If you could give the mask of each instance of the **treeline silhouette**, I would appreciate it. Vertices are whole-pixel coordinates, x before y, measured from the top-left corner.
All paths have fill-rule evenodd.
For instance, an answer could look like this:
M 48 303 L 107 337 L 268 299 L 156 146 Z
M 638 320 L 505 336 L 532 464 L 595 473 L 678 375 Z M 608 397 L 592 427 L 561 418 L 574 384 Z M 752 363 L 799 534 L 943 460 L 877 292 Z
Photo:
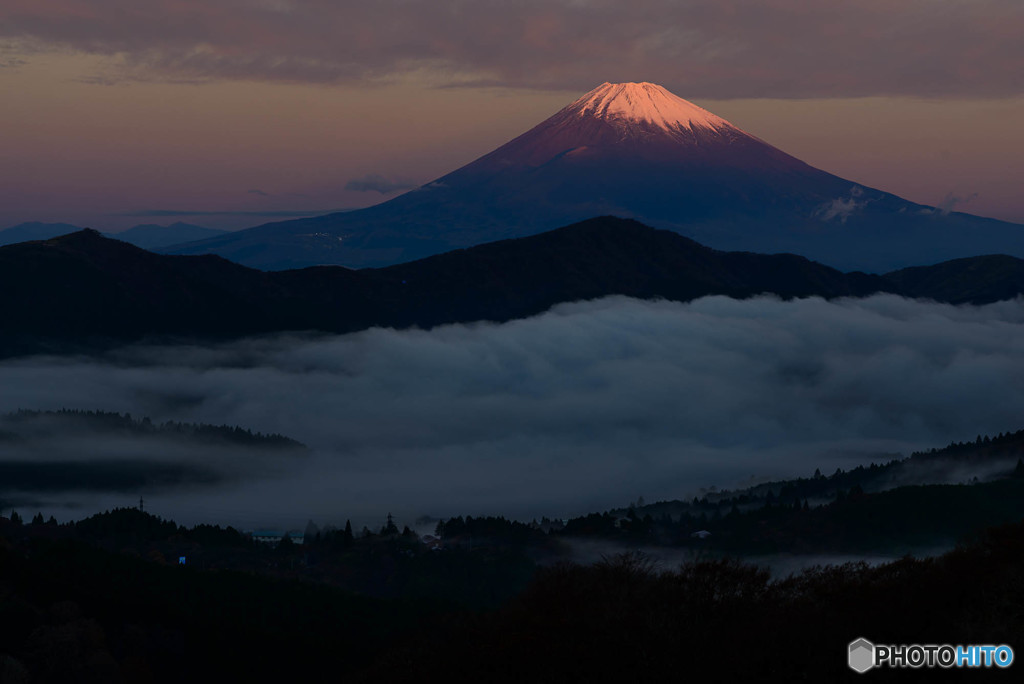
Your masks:
M 38 513 L 28 522 L 15 512 L 0 518 L 0 681 L 54 682 L 77 681 L 177 682 L 184 680 L 265 681 L 340 678 L 350 681 L 634 681 L 669 676 L 712 681 L 833 681 L 854 674 L 846 668 L 845 645 L 861 635 L 877 643 L 1019 644 L 1024 632 L 1024 460 L 990 481 L 950 485 L 918 485 L 868 492 L 863 485 L 911 460 L 959 459 L 973 466 L 1008 462 L 1024 436 L 1020 431 L 913 455 L 910 459 L 754 487 L 738 492 L 711 492 L 690 501 L 660 502 L 562 520 L 516 521 L 496 515 L 416 521 L 435 533 L 421 536 L 389 515 L 377 529 L 307 525 L 303 535 L 268 544 L 232 527 L 204 524 L 188 528 L 135 508 L 116 509 L 63 525 Z M 844 553 L 926 547 L 939 542 L 958 546 L 943 556 L 872 566 L 863 563 L 816 567 L 774 580 L 767 570 L 736 560 L 735 554 L 835 551 Z M 975 670 L 872 671 L 872 678 L 978 678 Z M 661 546 L 692 551 L 690 562 L 670 566 L 635 549 Z M 581 539 L 606 550 L 603 560 L 590 566 L 568 562 Z M 142 423 L 126 416 L 96 414 L 113 425 Z
M 0 440 L 13 441 L 25 439 L 29 430 L 44 424 L 49 434 L 58 434 L 62 430 L 72 431 L 85 430 L 102 434 L 115 434 L 144 437 L 183 438 L 192 442 L 221 443 L 251 447 L 284 448 L 305 448 L 301 442 L 277 433 L 265 434 L 236 426 L 168 421 L 155 424 L 149 417 L 135 418 L 129 413 L 66 409 L 51 411 L 41 411 L 20 409 L 0 417 Z
M 432 601 L 371 599 L 320 584 L 282 580 L 245 572 L 212 572 L 158 563 L 146 558 L 122 554 L 74 541 L 37 542 L 0 549 L 0 673 L 4 681 L 69 682 L 295 681 L 355 670 L 369 663 L 397 637 L 425 627 L 451 609 Z
M 543 519 L 526 524 L 499 517 L 459 517 L 437 522 L 435 533 L 449 545 L 507 546 L 558 551 L 558 540 L 595 540 L 630 547 L 665 546 L 731 554 L 853 552 L 900 554 L 927 547 L 948 546 L 979 529 L 1024 518 L 1024 462 L 1019 457 L 1015 467 L 998 472 L 992 481 L 980 482 L 975 476 L 958 485 L 939 484 L 900 486 L 878 491 L 882 483 L 898 481 L 912 460 L 944 464 L 928 474 L 945 474 L 950 456 L 975 464 L 1008 463 L 1006 457 L 1018 454 L 1023 432 L 977 441 L 980 451 L 955 444 L 945 449 L 845 471 L 838 469 L 828 477 L 818 471 L 811 477 L 764 484 L 738 491 L 717 491 L 689 501 L 669 501 L 587 514 L 563 520 Z
M 351 681 L 559 681 L 635 681 L 667 676 L 705 681 L 836 681 L 847 675 L 845 645 L 861 635 L 878 643 L 1019 643 L 1024 633 L 1024 598 L 1018 579 L 1024 575 L 1024 522 L 989 529 L 942 557 L 919 560 L 909 558 L 875 567 L 859 563 L 814 568 L 774 580 L 765 569 L 722 557 L 665 567 L 642 553 L 613 554 L 588 567 L 565 562 L 525 569 L 528 575 L 512 583 L 508 551 L 493 545 L 433 551 L 389 519 L 378 531 L 314 530 L 307 544 L 262 545 L 234 529 L 201 524 L 189 529 L 135 509 L 119 509 L 74 523 L 0 518 L 0 669 L 5 681 L 58 682 L 296 681 L 327 678 Z M 404 586 L 404 597 L 379 598 L 339 587 L 367 569 Z M 442 524 L 457 538 L 495 536 L 500 518 L 465 518 Z M 474 605 L 445 596 L 444 588 L 467 584 L 515 587 Z M 977 678 L 979 671 L 872 671 L 874 678 Z M 517 525 L 518 533 L 535 538 L 539 530 Z M 322 575 L 301 573 L 300 568 L 319 568 Z
M 1018 581 L 1024 568 L 1024 525 L 1019 523 L 990 530 L 976 541 L 935 559 L 906 559 L 873 568 L 863 563 L 814 567 L 783 579 L 772 580 L 767 571 L 728 558 L 687 563 L 679 567 L 661 567 L 640 553 L 617 555 L 590 566 L 563 564 L 540 569 L 527 591 L 495 612 L 452 622 L 402 649 L 389 651 L 356 681 L 610 682 L 615 681 L 788 682 L 843 681 L 857 677 L 846 665 L 846 644 L 862 636 L 882 644 L 1020 644 L 1024 633 L 1024 598 Z M 888 681 L 975 680 L 984 674 L 976 670 L 923 670 L 873 670 L 867 676 Z M 457 643 L 459 657 L 433 657 Z
M 922 452 L 915 452 L 911 455 L 911 459 L 931 458 L 944 456 L 963 457 L 978 459 L 1015 456 L 1019 457 L 1024 455 L 1024 429 L 1013 432 L 1000 433 L 994 437 L 978 435 L 974 441 L 953 442 L 941 449 L 933 449 Z

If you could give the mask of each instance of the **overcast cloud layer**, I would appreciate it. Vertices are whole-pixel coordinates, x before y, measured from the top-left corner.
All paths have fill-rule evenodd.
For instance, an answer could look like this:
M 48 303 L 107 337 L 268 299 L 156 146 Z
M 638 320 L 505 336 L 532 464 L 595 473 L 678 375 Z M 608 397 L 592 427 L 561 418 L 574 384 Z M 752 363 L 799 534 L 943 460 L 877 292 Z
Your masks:
M 146 0 L 7 0 L 0 7 L 0 37 L 12 40 L 0 54 L 0 65 L 16 69 L 36 51 L 69 50 L 111 57 L 110 70 L 95 76 L 95 81 L 248 79 L 316 83 L 376 82 L 409 76 L 435 83 L 586 90 L 604 81 L 653 80 L 695 98 L 861 96 L 865 95 L 1010 96 L 1024 92 L 1024 5 L 1018 0 L 670 0 L 524 0 L 516 3 L 494 0 Z
M 888 459 L 880 456 L 1024 428 L 1024 301 L 960 308 L 883 296 L 857 301 L 704 298 L 689 304 L 613 299 L 557 307 L 541 317 L 499 325 L 456 325 L 429 332 L 378 330 L 340 337 L 253 340 L 218 348 L 131 348 L 105 360 L 36 358 L 0 364 L 0 410 L 74 408 L 128 411 L 155 419 L 223 423 L 292 436 L 315 449 L 299 463 L 289 460 L 291 474 L 228 486 L 148 496 L 151 509 L 187 522 L 210 520 L 248 524 L 374 520 L 390 511 L 406 520 L 421 514 L 571 515 L 623 505 L 642 495 L 649 501 L 691 496 L 705 486 L 733 486 L 751 478 L 776 478 Z

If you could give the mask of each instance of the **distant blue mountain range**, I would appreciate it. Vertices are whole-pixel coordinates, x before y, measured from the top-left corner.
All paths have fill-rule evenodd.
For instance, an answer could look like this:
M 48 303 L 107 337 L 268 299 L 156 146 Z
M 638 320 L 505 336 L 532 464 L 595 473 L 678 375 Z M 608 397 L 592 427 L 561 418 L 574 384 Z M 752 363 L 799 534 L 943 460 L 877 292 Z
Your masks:
M 118 233 L 108 233 L 108 237 L 123 241 L 145 249 L 158 249 L 185 242 L 207 239 L 223 235 L 226 231 L 180 222 L 165 226 L 150 224 L 138 225 Z M 0 246 L 35 240 L 45 240 L 75 232 L 81 231 L 83 227 L 71 224 L 59 223 L 25 222 L 0 231 Z

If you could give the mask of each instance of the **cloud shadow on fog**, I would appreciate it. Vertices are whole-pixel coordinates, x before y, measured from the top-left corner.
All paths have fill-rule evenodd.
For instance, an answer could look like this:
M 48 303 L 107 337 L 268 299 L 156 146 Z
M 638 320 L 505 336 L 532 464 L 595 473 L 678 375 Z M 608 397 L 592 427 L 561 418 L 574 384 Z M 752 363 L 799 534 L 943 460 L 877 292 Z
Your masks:
M 558 307 L 541 316 L 505 324 L 450 325 L 429 331 L 375 329 L 345 336 L 260 338 L 214 347 L 129 347 L 98 358 L 32 358 L 0 364 L 1 410 L 62 406 L 131 412 L 157 419 L 235 424 L 297 438 L 315 449 L 311 457 L 267 475 L 204 490 L 183 489 L 154 499 L 183 522 L 207 520 L 214 500 L 222 522 L 375 520 L 390 511 L 411 521 L 416 515 L 499 514 L 521 517 L 570 515 L 622 505 L 642 494 L 648 501 L 689 496 L 705 485 L 731 486 L 749 478 L 783 478 L 862 463 L 1024 426 L 1024 355 L 1019 346 L 1024 310 L 1019 300 L 978 307 L 956 307 L 880 295 L 864 300 L 799 300 L 706 298 L 685 304 L 613 298 Z M 239 459 L 226 472 L 244 474 L 251 465 Z

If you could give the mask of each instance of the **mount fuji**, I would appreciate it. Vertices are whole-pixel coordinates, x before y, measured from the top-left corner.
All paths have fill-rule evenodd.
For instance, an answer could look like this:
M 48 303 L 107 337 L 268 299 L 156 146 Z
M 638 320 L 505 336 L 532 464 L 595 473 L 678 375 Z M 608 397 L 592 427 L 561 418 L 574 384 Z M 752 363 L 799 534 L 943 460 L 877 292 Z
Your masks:
M 216 254 L 254 268 L 276 270 L 322 264 L 375 268 L 501 239 L 528 236 L 601 214 L 628 217 L 659 228 L 670 229 L 716 249 L 796 253 L 841 269 L 881 271 L 994 252 L 1024 257 L 1024 226 L 919 205 L 816 169 L 653 83 L 604 83 L 538 125 L 490 153 L 449 174 L 384 203 L 361 210 L 269 224 L 164 250 L 176 254 Z

